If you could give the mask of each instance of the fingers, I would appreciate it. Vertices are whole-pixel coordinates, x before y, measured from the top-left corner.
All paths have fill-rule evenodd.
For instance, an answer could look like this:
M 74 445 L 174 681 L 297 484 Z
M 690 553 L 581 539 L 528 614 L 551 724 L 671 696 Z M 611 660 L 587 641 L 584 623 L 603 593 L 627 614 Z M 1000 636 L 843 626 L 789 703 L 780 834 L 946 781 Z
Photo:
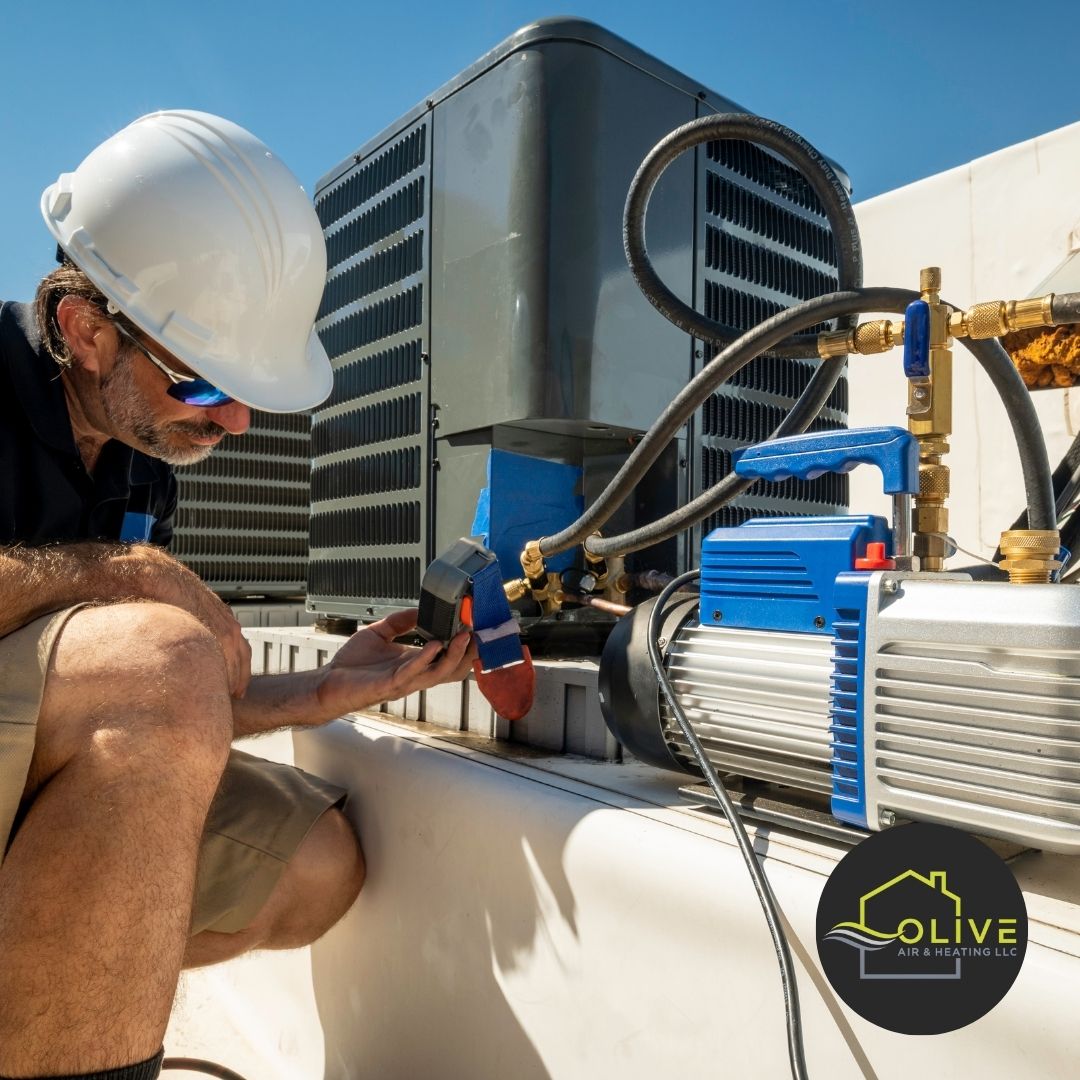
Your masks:
M 413 608 L 394 612 L 380 620 L 365 627 L 387 641 L 391 641 L 395 638 L 409 632 L 416 626 L 418 614 L 417 608 Z
M 471 645 L 471 633 L 464 631 L 454 637 L 443 652 L 440 642 L 429 642 L 398 668 L 395 680 L 403 695 L 445 682 L 463 679 L 471 666 L 470 656 L 475 658 L 475 646 Z

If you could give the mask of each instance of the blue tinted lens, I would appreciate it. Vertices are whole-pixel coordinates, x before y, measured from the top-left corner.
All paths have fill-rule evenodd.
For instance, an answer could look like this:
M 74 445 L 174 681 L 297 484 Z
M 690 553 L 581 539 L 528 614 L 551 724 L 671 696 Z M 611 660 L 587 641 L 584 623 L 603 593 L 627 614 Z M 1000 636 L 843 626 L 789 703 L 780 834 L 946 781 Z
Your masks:
M 197 379 L 193 381 L 174 384 L 167 390 L 168 395 L 186 404 L 197 407 L 213 407 L 231 403 L 234 399 L 204 379 Z

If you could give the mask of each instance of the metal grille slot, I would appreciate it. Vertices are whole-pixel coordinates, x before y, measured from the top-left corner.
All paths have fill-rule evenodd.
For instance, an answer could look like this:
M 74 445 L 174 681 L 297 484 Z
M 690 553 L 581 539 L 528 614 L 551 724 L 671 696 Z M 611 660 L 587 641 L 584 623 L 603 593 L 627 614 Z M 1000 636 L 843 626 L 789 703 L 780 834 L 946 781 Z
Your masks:
M 185 505 L 191 507 L 206 504 L 231 506 L 257 504 L 261 506 L 266 505 L 266 491 L 262 487 L 219 477 L 208 479 L 189 477 L 184 482 Z M 273 506 L 280 508 L 302 508 L 306 520 L 309 502 L 307 479 L 289 482 L 280 477 L 273 489 Z
M 311 462 L 310 417 L 308 413 L 276 414 L 253 412 L 251 428 L 243 436 L 230 440 L 199 465 L 177 468 L 178 504 L 172 552 L 212 588 L 225 595 L 276 594 L 299 595 L 305 588 L 308 535 L 309 482 Z
M 420 380 L 422 368 L 422 348 L 420 340 L 394 346 L 373 355 L 352 361 L 339 367 L 335 373 L 334 388 L 324 407 L 329 408 L 355 398 L 412 383 Z
M 368 544 L 415 544 L 421 541 L 420 529 L 421 525 L 420 504 L 415 502 L 352 508 L 313 515 L 311 521 L 311 548 L 344 547 Z
M 426 150 L 426 127 L 422 126 L 371 160 L 361 168 L 351 173 L 337 185 L 320 194 L 315 203 L 316 211 L 324 229 L 416 169 L 424 162 Z
M 369 612 L 357 605 L 351 608 L 357 613 L 375 614 L 377 602 L 412 601 L 418 597 L 421 574 L 421 561 L 417 558 L 385 558 L 365 558 L 312 560 L 309 567 L 309 594 L 334 598 L 359 596 L 371 601 Z
M 744 366 L 730 378 L 724 386 L 751 389 L 796 398 L 802 394 L 816 369 L 816 365 L 806 361 L 774 356 L 761 356 Z M 848 405 L 848 381 L 842 378 L 835 386 L 826 404 L 826 408 L 846 412 Z
M 406 240 L 392 246 L 350 267 L 339 275 L 328 281 L 317 317 L 321 319 L 328 314 L 418 272 L 422 268 L 424 236 L 423 230 L 414 233 Z
M 734 183 L 718 173 L 710 170 L 706 172 L 706 212 L 762 238 L 782 245 L 827 265 L 835 266 L 835 245 L 827 225 L 815 223 L 764 198 L 758 194 Z
M 418 393 L 377 403 L 316 420 L 312 432 L 312 451 L 317 456 L 340 450 L 418 434 L 421 430 L 421 395 Z
M 807 210 L 824 217 L 824 210 L 817 196 L 803 175 L 796 169 L 755 144 L 742 140 L 719 140 L 708 143 L 706 147 L 707 158 L 752 181 L 756 182 Z
M 409 447 L 370 455 L 315 468 L 312 473 L 311 494 L 313 502 L 419 488 L 421 483 L 421 453 L 419 447 Z
M 710 396 L 703 405 L 701 429 L 703 435 L 738 441 L 745 444 L 753 444 L 767 439 L 780 424 L 788 411 L 780 406 L 736 397 L 727 393 L 719 393 Z M 843 429 L 846 425 L 841 421 L 819 416 L 811 424 L 807 430 L 811 432 L 837 430 Z
M 806 300 L 838 289 L 838 277 L 778 253 L 750 243 L 710 225 L 705 228 L 705 259 L 707 268 L 724 272 L 752 284 L 792 295 L 801 300 Z
M 320 335 L 329 356 L 333 359 L 399 332 L 414 328 L 419 325 L 423 317 L 422 285 L 416 285 L 404 292 L 377 302 L 324 328 Z
M 366 249 L 417 221 L 424 215 L 425 199 L 424 179 L 422 177 L 402 188 L 357 218 L 326 237 L 328 266 L 332 269 L 361 250 Z

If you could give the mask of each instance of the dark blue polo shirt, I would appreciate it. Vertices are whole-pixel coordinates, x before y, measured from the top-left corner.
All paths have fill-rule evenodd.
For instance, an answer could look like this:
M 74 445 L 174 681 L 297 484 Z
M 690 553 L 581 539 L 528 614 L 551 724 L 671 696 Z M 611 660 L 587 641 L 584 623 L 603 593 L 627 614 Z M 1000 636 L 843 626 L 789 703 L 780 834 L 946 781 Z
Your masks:
M 6 302 L 0 305 L 0 545 L 21 542 L 32 545 L 89 539 L 150 541 L 165 547 L 171 539 L 176 505 L 176 483 L 169 466 L 112 439 L 104 445 L 91 476 L 85 469 L 74 439 L 57 363 L 41 348 L 31 305 Z

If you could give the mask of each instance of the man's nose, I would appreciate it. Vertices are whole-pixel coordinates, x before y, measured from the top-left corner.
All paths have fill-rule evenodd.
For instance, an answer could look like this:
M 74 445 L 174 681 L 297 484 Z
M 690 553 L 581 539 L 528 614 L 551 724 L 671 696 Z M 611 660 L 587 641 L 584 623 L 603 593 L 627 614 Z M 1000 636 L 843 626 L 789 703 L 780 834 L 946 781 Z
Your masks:
M 251 409 L 246 405 L 236 401 L 207 410 L 207 415 L 211 418 L 230 434 L 235 435 L 243 434 L 250 427 L 251 417 Z

